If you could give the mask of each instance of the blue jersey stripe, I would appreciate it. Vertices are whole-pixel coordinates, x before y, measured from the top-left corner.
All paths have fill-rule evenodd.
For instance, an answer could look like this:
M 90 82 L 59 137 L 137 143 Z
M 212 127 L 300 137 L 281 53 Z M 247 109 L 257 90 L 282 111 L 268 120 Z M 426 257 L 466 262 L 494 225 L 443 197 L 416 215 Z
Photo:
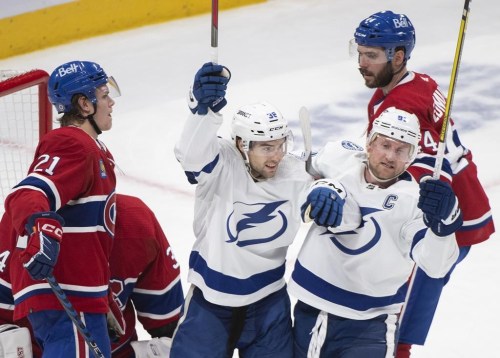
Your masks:
M 205 260 L 198 252 L 194 251 L 190 254 L 189 267 L 200 274 L 203 278 L 207 286 L 214 290 L 228 294 L 241 295 L 245 295 L 254 293 L 267 286 L 282 279 L 285 272 L 285 264 L 283 264 L 277 268 L 256 274 L 244 279 L 242 279 L 226 275 L 210 268 Z
M 376 297 L 348 291 L 334 285 L 322 279 L 302 266 L 297 260 L 292 274 L 292 278 L 297 284 L 318 297 L 338 305 L 344 306 L 357 311 L 366 311 L 373 308 L 389 306 L 394 304 L 398 304 L 404 301 L 407 288 L 407 283 L 400 287 L 394 295 L 380 297 Z

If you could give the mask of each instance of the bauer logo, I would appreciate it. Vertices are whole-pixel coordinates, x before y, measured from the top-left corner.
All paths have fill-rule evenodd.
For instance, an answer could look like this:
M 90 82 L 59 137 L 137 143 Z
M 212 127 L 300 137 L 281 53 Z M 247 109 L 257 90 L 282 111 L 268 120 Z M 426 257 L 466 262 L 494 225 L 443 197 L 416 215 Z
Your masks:
M 65 75 L 74 73 L 78 72 L 79 68 L 79 67 L 76 63 L 72 63 L 69 67 L 62 67 L 58 69 L 58 73 L 60 77 L 64 77 Z

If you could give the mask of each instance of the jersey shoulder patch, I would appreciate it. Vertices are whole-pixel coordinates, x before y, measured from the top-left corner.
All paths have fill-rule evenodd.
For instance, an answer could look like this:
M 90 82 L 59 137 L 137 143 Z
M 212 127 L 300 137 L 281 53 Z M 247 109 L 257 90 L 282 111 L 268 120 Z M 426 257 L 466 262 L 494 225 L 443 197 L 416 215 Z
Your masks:
M 341 143 L 342 147 L 346 148 L 345 149 L 357 151 L 363 151 L 364 149 L 363 147 L 351 141 L 347 140 L 343 140 Z

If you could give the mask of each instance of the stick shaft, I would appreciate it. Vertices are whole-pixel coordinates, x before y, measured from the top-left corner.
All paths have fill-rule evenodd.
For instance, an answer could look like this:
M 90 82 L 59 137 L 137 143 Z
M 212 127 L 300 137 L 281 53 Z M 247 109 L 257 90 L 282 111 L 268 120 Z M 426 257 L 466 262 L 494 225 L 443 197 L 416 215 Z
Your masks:
M 84 339 L 91 350 L 95 358 L 106 358 L 102 352 L 97 345 L 96 341 L 92 336 L 90 332 L 80 318 L 78 314 L 57 281 L 53 275 L 50 275 L 46 278 L 52 290 L 63 307 L 69 317 L 81 335 Z
M 449 118 L 451 111 L 455 89 L 461 58 L 467 23 L 468 21 L 470 0 L 465 0 L 460 26 L 459 32 L 450 80 L 449 89 L 447 97 L 443 122 L 440 134 L 438 149 L 436 157 L 436 163 L 434 169 L 433 178 L 437 179 L 439 178 L 443 160 L 445 151 L 445 143 L 449 122 Z
M 304 144 L 304 155 L 306 171 L 312 175 L 314 175 L 312 171 L 312 139 L 310 119 L 309 113 L 306 107 L 301 107 L 299 111 L 299 119 L 303 138 Z
M 211 17 L 212 19 L 211 24 L 211 61 L 214 63 L 218 63 L 218 0 L 212 0 L 212 6 Z

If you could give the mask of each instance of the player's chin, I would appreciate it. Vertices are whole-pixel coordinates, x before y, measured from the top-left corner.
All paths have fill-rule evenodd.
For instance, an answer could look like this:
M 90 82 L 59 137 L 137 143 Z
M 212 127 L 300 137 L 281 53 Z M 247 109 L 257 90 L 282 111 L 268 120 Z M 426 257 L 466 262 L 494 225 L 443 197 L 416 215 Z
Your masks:
M 377 177 L 381 179 L 386 180 L 392 178 L 394 178 L 396 175 L 396 171 L 394 168 L 384 167 L 378 171 L 378 173 Z
M 261 175 L 265 178 L 268 179 L 274 177 L 277 171 L 277 166 L 273 168 L 267 167 L 265 167 L 263 171 L 262 169 Z

